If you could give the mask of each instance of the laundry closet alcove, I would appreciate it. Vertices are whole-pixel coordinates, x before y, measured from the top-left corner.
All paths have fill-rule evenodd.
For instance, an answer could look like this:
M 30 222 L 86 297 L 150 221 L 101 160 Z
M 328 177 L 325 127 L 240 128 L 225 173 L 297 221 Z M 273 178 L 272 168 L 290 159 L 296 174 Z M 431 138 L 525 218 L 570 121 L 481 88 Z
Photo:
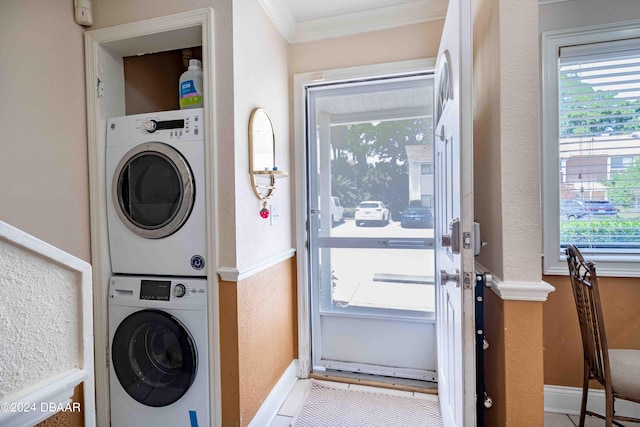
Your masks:
M 207 298 L 209 333 L 208 351 L 202 356 L 208 358 L 210 368 L 209 389 L 211 413 L 210 419 L 202 422 L 212 426 L 221 426 L 219 362 L 218 284 L 216 271 L 218 248 L 217 230 L 216 181 L 217 172 L 216 159 L 216 136 L 219 131 L 215 126 L 215 63 L 214 11 L 211 7 L 185 12 L 85 32 L 85 64 L 87 103 L 87 114 L 93 277 L 94 287 L 96 413 L 97 425 L 109 425 L 109 352 L 107 313 L 107 297 L 110 277 L 112 276 L 107 227 L 107 209 L 108 185 L 105 168 L 106 146 L 106 119 L 127 114 L 124 69 L 124 58 L 147 54 L 197 47 L 202 49 L 204 104 L 203 122 L 205 131 L 205 188 L 200 190 L 204 196 L 206 211 L 207 259 L 211 261 L 205 267 L 210 287 Z

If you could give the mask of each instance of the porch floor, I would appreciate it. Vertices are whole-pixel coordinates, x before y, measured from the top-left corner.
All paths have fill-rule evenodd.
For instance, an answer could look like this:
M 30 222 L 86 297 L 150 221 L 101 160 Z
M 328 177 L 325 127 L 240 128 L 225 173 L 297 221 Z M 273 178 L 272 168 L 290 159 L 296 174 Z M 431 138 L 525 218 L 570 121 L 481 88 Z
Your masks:
M 310 379 L 298 380 L 287 398 L 279 410 L 277 416 L 269 427 L 289 427 L 294 417 L 304 402 L 305 392 L 309 386 Z M 577 415 L 571 415 L 545 412 L 544 417 L 544 427 L 577 427 L 579 418 Z M 395 395 L 419 397 L 429 399 L 437 399 L 437 395 L 390 389 L 385 389 L 385 393 Z M 351 384 L 332 382 L 325 382 L 335 388 L 379 391 L 381 389 L 355 384 Z M 584 427 L 600 427 L 605 425 L 604 421 L 591 417 L 587 417 Z M 640 424 L 629 423 L 625 423 L 625 426 L 634 427 L 640 427 Z

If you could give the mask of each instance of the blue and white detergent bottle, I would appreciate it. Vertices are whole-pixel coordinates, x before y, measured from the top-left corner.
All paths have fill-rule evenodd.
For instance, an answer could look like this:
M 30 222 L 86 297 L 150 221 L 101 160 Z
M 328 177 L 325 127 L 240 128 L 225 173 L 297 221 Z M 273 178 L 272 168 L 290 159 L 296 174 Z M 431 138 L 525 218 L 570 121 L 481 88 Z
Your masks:
M 190 59 L 188 70 L 181 75 L 179 83 L 179 101 L 180 109 L 201 108 L 203 107 L 203 74 L 201 61 L 197 59 Z

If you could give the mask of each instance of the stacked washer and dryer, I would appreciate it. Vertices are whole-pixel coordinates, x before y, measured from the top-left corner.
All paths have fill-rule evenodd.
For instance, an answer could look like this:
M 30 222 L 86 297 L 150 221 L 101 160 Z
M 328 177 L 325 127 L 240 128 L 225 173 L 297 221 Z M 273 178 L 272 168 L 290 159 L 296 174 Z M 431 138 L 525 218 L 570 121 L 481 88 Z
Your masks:
M 206 223 L 204 196 L 205 181 L 203 109 L 188 109 L 111 118 L 107 122 L 107 214 L 112 276 L 109 286 L 110 393 L 112 427 L 149 426 L 193 427 L 209 425 L 208 340 L 207 336 Z

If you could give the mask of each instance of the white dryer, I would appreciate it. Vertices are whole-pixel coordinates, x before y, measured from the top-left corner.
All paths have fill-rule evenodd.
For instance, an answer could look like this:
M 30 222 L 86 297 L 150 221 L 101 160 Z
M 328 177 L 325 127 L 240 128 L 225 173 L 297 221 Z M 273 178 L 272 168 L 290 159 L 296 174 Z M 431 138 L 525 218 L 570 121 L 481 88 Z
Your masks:
M 200 427 L 209 425 L 209 401 L 207 329 L 207 284 L 205 279 L 197 278 L 180 279 L 149 276 L 117 276 L 111 278 L 109 289 L 110 395 L 112 427 L 150 426 L 157 427 Z
M 205 276 L 206 226 L 204 195 L 205 179 L 203 109 L 188 109 L 110 118 L 107 122 L 106 172 L 107 192 L 107 212 L 109 243 L 112 269 L 113 273 L 179 276 Z

